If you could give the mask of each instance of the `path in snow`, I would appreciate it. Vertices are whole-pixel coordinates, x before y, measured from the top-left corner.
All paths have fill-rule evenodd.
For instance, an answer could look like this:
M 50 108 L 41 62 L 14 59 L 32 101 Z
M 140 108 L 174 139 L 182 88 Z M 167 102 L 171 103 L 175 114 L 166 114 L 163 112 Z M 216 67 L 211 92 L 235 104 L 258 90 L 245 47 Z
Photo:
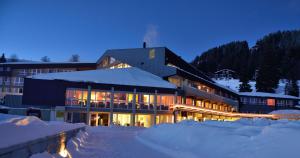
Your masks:
M 81 139 L 81 143 L 73 141 L 69 142 L 68 149 L 71 154 L 73 158 L 82 157 L 108 158 L 152 158 L 156 157 L 163 158 L 167 158 L 168 156 L 155 150 L 148 147 L 140 143 L 135 137 L 137 133 L 142 131 L 145 129 L 137 128 L 116 128 L 100 127 L 98 128 L 88 128 L 84 135 L 86 135 L 77 138 Z M 85 140 L 81 138 L 86 137 Z

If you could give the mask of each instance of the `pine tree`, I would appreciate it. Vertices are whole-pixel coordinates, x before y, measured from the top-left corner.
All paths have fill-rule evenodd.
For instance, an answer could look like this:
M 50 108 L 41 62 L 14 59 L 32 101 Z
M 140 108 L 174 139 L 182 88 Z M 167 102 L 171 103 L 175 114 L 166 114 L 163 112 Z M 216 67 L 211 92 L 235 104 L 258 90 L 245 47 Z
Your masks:
M 237 42 L 233 42 L 210 49 L 204 52 L 199 56 L 196 57 L 192 63 L 196 67 L 200 70 L 207 74 L 213 73 L 221 69 L 229 69 L 234 70 L 237 74 L 241 73 L 240 67 L 242 57 L 240 55 L 250 50 L 250 55 L 248 59 L 249 65 L 249 72 L 248 72 L 251 77 L 255 75 L 256 70 L 264 71 L 263 64 L 264 66 L 266 53 L 271 54 L 271 60 L 275 62 L 272 73 L 276 76 L 274 81 L 278 80 L 276 78 L 288 79 L 289 72 L 292 66 L 297 65 L 293 70 L 295 77 L 300 81 L 300 41 L 299 43 L 300 35 L 300 30 L 295 30 L 293 31 L 280 31 L 266 35 L 262 39 L 258 40 L 255 46 L 249 49 L 246 41 Z M 274 82 L 272 85 L 276 84 Z M 259 75 L 257 72 L 257 76 Z
M 79 62 L 79 60 L 80 56 L 77 54 L 73 54 L 70 59 L 69 61 L 72 62 Z
M 242 82 L 242 84 L 240 84 L 239 88 L 239 92 L 252 92 L 251 85 L 250 86 L 249 81 L 246 81 Z
M 297 80 L 291 80 L 290 83 L 290 85 L 287 90 L 287 94 L 290 95 L 294 96 L 299 97 L 299 88 Z
M 240 80 L 241 84 L 239 86 L 239 92 L 252 92 L 251 85 L 249 83 L 250 77 L 248 71 L 247 73 L 247 69 L 245 69 L 242 73 L 241 75 L 240 73 Z
M 239 73 L 240 78 L 240 82 L 242 82 L 239 86 L 239 92 L 252 92 L 251 85 L 250 86 L 249 81 L 251 77 L 251 73 L 249 73 L 250 61 L 249 63 L 248 59 L 250 55 L 250 53 L 249 52 L 242 54 L 241 52 L 240 54 L 241 58 L 240 59 L 240 75 Z
M 299 97 L 299 90 L 298 81 L 296 80 L 292 80 L 292 88 L 291 95 L 294 96 Z
M 278 87 L 278 83 L 280 78 L 280 72 L 279 68 L 280 58 L 280 48 L 274 48 L 268 44 L 264 43 L 258 43 L 260 46 L 260 51 L 264 52 L 257 75 L 256 82 L 256 90 L 259 92 L 265 92 L 274 93 L 276 88 Z
M 5 54 L 3 53 L 0 59 L 0 63 L 5 63 L 6 61 Z
M 41 58 L 41 61 L 44 62 L 50 62 L 50 58 L 47 56 L 45 56 Z
M 12 54 L 10 58 L 11 62 L 18 62 L 19 60 L 18 56 L 16 54 Z

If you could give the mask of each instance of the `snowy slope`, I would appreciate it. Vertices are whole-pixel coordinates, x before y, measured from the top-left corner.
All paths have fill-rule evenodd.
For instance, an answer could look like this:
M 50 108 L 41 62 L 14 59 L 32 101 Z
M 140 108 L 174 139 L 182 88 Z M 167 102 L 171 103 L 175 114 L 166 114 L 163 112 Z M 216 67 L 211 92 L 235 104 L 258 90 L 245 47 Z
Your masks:
M 228 79 L 230 80 L 223 79 L 219 79 L 217 80 L 213 80 L 216 82 L 237 92 L 239 91 L 239 85 L 241 84 L 238 79 Z M 277 90 L 276 88 L 276 93 L 279 94 L 284 94 L 284 90 L 286 82 L 284 80 L 280 80 L 278 86 Z M 249 83 L 251 86 L 251 90 L 252 88 L 253 92 L 257 92 L 256 91 L 255 85 L 257 83 L 254 81 L 250 81 Z M 300 88 L 300 81 L 298 81 L 298 84 Z

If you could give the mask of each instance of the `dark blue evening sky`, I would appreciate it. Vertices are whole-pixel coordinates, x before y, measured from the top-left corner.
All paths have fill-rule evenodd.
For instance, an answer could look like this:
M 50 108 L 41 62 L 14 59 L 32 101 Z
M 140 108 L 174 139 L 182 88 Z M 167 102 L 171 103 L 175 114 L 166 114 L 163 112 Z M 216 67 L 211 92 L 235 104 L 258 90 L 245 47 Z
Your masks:
M 79 54 L 82 61 L 95 61 L 106 49 L 142 47 L 142 40 L 147 40 L 150 46 L 167 46 L 185 59 L 189 61 L 202 52 L 210 48 L 236 40 L 247 40 L 252 47 L 256 40 L 264 35 L 274 31 L 296 29 L 300 29 L 300 0 L 203 0 L 137 0 L 133 1 L 127 0 L 119 1 L 109 0 L 110 1 L 93 0 L 0 0 L 0 53 L 4 53 L 8 56 L 15 53 L 20 58 L 35 60 L 40 60 L 41 57 L 46 55 L 50 57 L 52 61 L 67 61 L 72 54 Z

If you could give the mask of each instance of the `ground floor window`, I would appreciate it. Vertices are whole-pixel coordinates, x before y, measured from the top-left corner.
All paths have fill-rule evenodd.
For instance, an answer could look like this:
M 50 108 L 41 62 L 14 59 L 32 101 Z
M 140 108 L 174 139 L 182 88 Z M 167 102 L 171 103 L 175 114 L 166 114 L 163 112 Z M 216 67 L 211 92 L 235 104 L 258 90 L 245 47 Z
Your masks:
M 136 126 L 143 127 L 151 127 L 152 123 L 152 117 L 151 115 L 147 115 L 137 114 L 136 117 Z
M 173 115 L 160 115 L 156 116 L 156 124 L 169 123 L 173 123 Z
M 131 118 L 131 114 L 113 114 L 113 123 L 117 125 L 124 126 L 130 126 Z

